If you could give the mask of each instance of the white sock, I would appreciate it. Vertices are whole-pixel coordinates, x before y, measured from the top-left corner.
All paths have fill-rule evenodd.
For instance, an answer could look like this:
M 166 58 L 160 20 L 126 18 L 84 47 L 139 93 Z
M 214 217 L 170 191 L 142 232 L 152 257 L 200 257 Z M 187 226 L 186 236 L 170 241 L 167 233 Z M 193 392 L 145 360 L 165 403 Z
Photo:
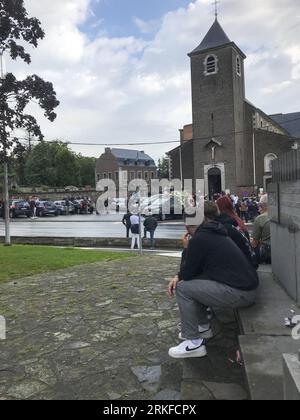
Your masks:
M 194 347 L 198 347 L 202 345 L 203 341 L 203 339 L 198 339 L 194 340 L 189 340 L 193 348 Z

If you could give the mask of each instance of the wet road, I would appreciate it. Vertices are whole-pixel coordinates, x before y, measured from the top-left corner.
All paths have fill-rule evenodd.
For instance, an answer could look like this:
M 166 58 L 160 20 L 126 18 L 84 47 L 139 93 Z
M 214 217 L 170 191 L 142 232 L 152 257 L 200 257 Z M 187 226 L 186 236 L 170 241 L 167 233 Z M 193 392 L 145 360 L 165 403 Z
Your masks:
M 34 220 L 20 217 L 11 221 L 11 236 L 35 237 L 39 236 L 46 237 L 124 237 L 127 231 L 121 222 L 123 215 L 119 214 L 103 215 L 101 216 L 95 215 L 75 215 L 39 218 Z M 156 233 L 156 238 L 177 239 L 182 237 L 184 233 L 184 226 L 182 222 L 178 221 L 168 221 L 159 224 Z M 4 225 L 3 220 L 0 220 L 0 236 L 4 236 Z

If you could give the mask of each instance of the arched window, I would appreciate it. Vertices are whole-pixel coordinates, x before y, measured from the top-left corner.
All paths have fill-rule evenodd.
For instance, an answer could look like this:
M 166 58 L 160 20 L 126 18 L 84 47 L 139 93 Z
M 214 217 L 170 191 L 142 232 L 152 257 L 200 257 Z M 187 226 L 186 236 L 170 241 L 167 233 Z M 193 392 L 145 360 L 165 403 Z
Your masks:
M 275 154 L 272 153 L 268 154 L 267 154 L 264 159 L 264 169 L 265 173 L 273 172 L 272 171 L 272 161 L 273 161 L 278 158 L 277 157 Z
M 216 74 L 218 71 L 218 58 L 214 55 L 210 55 L 208 56 L 207 56 L 204 62 L 205 72 L 204 71 L 205 75 L 207 75 Z
M 242 73 L 242 69 L 241 60 L 239 56 L 237 56 L 236 63 L 236 64 L 237 73 L 240 77 Z

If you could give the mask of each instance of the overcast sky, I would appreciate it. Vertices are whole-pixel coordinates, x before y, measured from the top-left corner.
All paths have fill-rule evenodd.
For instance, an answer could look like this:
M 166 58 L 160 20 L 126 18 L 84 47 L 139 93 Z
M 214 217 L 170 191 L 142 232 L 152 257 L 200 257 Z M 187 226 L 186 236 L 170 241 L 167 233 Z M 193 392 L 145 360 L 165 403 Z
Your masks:
M 54 123 L 47 123 L 41 114 L 35 109 L 47 140 L 58 138 L 67 141 L 101 143 L 125 143 L 178 140 L 178 128 L 191 122 L 190 64 L 187 54 L 201 42 L 214 20 L 214 8 L 211 0 L 58 0 L 24 0 L 30 15 L 39 17 L 47 36 L 32 53 L 32 63 L 30 67 L 20 62 L 7 62 L 7 70 L 17 72 L 21 77 L 34 72 L 53 83 L 61 104 L 57 111 L 59 116 Z M 300 111 L 300 0 L 222 0 L 219 9 L 219 20 L 227 35 L 246 53 L 246 95 L 249 100 L 267 113 L 284 113 Z M 137 149 L 146 151 L 156 159 L 175 146 L 171 144 L 160 146 L 138 146 Z M 105 147 L 72 147 L 85 155 L 98 157 Z

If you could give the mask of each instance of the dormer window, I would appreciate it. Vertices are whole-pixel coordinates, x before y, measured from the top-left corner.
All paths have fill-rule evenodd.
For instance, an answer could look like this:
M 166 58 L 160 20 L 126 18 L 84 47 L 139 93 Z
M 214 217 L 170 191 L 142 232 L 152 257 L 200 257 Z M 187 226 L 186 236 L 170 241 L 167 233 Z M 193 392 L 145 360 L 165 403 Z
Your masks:
M 237 56 L 236 63 L 237 74 L 240 76 L 242 75 L 242 69 L 241 60 L 239 56 Z
M 218 71 L 218 58 L 214 55 L 211 55 L 207 56 L 204 62 L 204 65 L 205 69 L 204 74 L 208 76 L 209 75 L 216 74 Z

